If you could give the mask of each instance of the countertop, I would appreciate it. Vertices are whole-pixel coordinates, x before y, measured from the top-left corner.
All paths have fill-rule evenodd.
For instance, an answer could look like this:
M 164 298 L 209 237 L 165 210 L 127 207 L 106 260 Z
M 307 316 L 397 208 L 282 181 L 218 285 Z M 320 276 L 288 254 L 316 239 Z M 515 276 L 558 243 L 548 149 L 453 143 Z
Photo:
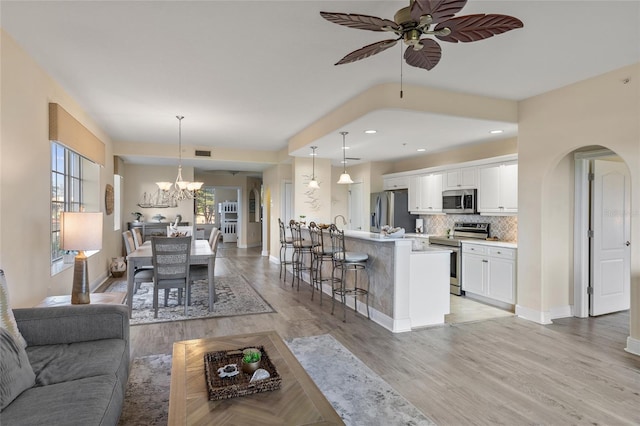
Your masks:
M 394 237 L 386 236 L 379 233 L 375 233 L 363 231 L 351 230 L 344 230 L 345 237 L 350 237 L 355 238 L 372 241 L 385 242 L 391 242 L 402 241 L 404 238 L 404 236 Z
M 491 246 L 517 249 L 517 242 L 498 241 L 486 240 L 466 240 L 461 242 L 464 244 L 471 244 Z

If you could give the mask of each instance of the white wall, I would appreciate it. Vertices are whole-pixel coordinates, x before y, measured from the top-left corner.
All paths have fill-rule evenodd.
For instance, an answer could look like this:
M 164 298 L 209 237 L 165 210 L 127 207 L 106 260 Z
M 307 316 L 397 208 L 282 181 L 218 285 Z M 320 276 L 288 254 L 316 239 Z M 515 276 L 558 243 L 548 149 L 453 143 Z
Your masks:
M 100 168 L 100 209 L 104 212 L 104 191 L 107 183 L 113 183 L 113 150 L 111 141 L 74 99 L 70 96 L 25 53 L 10 36 L 0 30 L 1 97 L 0 102 L 0 196 L 0 258 L 8 280 L 13 308 L 33 306 L 45 297 L 51 295 L 70 294 L 73 275 L 72 267 L 52 277 L 50 265 L 50 233 L 51 229 L 50 204 L 50 153 L 48 105 L 51 101 L 59 104 L 105 144 L 106 164 Z M 106 277 L 110 258 L 119 254 L 121 234 L 113 230 L 113 215 L 104 216 L 103 235 L 103 249 L 89 259 L 89 278 L 94 288 Z
M 558 280 L 570 279 L 566 268 L 572 263 L 571 253 L 566 244 L 558 244 L 558 231 L 572 219 L 572 213 L 559 200 L 571 204 L 573 198 L 570 165 L 567 155 L 583 146 L 601 145 L 617 153 L 628 166 L 631 176 L 631 240 L 640 242 L 640 64 L 635 64 L 520 102 L 519 109 L 519 207 L 518 230 L 518 306 L 529 318 L 543 322 L 548 321 L 556 308 L 563 306 L 568 287 L 559 292 L 555 290 Z M 640 244 L 631 244 L 631 338 L 640 339 Z M 569 236 L 566 230 L 561 235 Z

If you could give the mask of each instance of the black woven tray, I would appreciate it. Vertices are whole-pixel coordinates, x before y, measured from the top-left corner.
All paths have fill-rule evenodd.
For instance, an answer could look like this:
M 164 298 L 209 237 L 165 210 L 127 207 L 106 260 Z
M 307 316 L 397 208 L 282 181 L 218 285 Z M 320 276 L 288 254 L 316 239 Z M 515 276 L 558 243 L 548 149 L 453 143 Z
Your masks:
M 243 354 L 242 351 L 248 348 L 242 348 L 235 350 L 225 351 L 209 352 L 204 355 L 205 376 L 209 400 L 217 400 L 226 399 L 279 389 L 281 385 L 281 378 L 272 362 L 265 351 L 263 346 L 251 346 L 251 348 L 257 348 L 262 353 L 260 367 L 269 372 L 270 376 L 269 378 L 250 383 L 251 376 L 253 375 L 243 372 L 241 367 Z M 237 364 L 240 373 L 235 376 L 220 378 L 217 369 L 228 364 Z

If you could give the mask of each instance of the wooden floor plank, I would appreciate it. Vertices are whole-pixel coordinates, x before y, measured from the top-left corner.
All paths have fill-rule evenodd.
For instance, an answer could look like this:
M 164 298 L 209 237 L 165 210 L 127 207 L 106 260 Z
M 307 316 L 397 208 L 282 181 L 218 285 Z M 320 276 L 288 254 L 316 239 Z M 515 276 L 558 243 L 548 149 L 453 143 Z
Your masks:
M 473 306 L 461 301 L 464 307 L 452 323 L 401 334 L 394 334 L 350 310 L 344 324 L 340 309 L 335 317 L 330 314 L 331 300 L 325 296 L 321 307 L 317 297 L 312 303 L 309 285 L 301 283 L 299 291 L 291 287 L 290 276 L 286 283 L 279 279 L 279 266 L 260 256 L 259 249 L 237 249 L 234 245 L 222 244 L 218 251 L 215 275 L 242 274 L 277 312 L 266 314 L 133 326 L 131 330 L 133 356 L 172 352 L 173 341 L 275 330 L 285 339 L 330 333 L 426 415 L 441 425 L 603 424 L 608 425 L 640 424 L 640 358 L 624 351 L 629 331 L 629 313 L 625 312 L 586 319 L 568 318 L 554 321 L 552 325 L 542 326 L 510 315 L 482 320 L 493 316 L 488 308 L 483 316 L 474 317 Z

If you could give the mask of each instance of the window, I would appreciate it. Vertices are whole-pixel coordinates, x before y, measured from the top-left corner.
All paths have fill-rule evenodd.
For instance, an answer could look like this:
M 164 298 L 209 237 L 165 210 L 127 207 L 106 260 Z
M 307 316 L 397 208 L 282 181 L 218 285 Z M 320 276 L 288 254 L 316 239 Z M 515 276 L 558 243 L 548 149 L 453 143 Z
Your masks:
M 215 208 L 215 187 L 204 187 L 196 192 L 195 209 L 195 218 L 196 224 L 215 224 L 216 213 Z
M 58 143 L 52 141 L 51 146 L 51 263 L 58 262 L 64 254 L 60 247 L 60 214 L 65 211 L 81 211 L 85 209 L 89 211 L 99 211 L 99 205 L 98 198 L 99 168 L 96 164 Z

